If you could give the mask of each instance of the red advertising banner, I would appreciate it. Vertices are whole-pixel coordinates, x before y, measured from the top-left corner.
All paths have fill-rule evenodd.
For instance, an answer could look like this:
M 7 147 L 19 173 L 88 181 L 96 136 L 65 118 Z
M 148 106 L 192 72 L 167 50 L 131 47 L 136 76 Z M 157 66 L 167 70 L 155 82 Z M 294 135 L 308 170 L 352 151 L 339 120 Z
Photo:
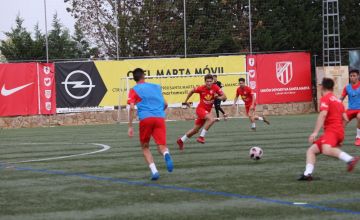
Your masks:
M 55 114 L 56 112 L 56 95 L 55 93 L 56 89 L 54 70 L 54 64 L 48 63 L 39 63 L 37 64 L 37 68 L 39 83 L 39 114 Z
M 297 102 L 308 102 L 312 101 L 311 76 L 311 62 L 309 53 L 301 52 L 296 53 L 289 53 L 269 54 L 255 55 L 256 72 L 257 77 L 256 79 L 257 103 L 262 104 Z
M 38 113 L 38 84 L 36 68 L 36 63 L 29 63 L 25 64 L 21 63 L 22 64 L 0 64 L 0 84 L 1 88 L 0 95 L 0 116 L 32 115 Z
M 48 80 L 45 86 L 45 78 L 48 76 L 44 76 L 40 79 L 42 64 L 34 63 L 17 63 L 15 64 L 0 64 L 0 116 L 13 116 L 24 115 L 47 114 L 51 114 L 56 112 L 54 101 L 56 97 L 54 93 L 55 89 L 53 65 L 49 64 L 50 71 L 49 76 L 52 70 L 52 75 L 50 78 L 51 85 L 48 86 Z M 46 102 L 51 102 L 54 109 L 46 110 Z M 45 90 L 51 90 L 50 96 L 45 94 Z M 40 92 L 41 87 L 43 90 L 44 98 L 41 97 Z M 40 106 L 45 106 L 44 111 Z M 49 96 L 49 100 L 45 98 Z
M 253 91 L 256 98 L 257 96 L 258 91 L 257 80 L 257 66 L 256 55 L 248 55 L 247 57 L 247 61 L 246 68 L 248 72 L 248 76 L 249 86 Z

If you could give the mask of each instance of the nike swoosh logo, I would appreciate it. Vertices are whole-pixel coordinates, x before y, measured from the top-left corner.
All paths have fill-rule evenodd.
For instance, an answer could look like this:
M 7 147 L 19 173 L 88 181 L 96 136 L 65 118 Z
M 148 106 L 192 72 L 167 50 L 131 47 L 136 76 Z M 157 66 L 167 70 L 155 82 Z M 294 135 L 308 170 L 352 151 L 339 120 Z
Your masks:
M 6 89 L 5 87 L 5 83 L 3 86 L 1 90 L 1 95 L 6 96 L 12 95 L 13 94 L 33 84 L 34 83 L 31 83 L 24 85 L 11 89 Z

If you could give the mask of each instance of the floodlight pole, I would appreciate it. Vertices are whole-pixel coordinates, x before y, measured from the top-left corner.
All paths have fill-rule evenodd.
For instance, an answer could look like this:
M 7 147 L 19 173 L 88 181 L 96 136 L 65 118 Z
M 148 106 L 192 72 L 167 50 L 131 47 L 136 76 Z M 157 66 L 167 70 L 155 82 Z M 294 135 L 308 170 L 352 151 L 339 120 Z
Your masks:
M 249 38 L 250 54 L 252 54 L 252 26 L 251 11 L 251 0 L 248 1 L 249 7 L 248 5 L 249 9 Z
M 44 0 L 44 6 L 45 22 L 45 33 L 46 49 L 46 61 L 48 64 L 49 60 L 49 56 L 48 41 L 48 37 L 47 22 L 47 13 L 46 0 Z
M 119 16 L 118 11 L 118 0 L 115 0 L 115 8 L 116 14 L 115 12 L 116 16 L 116 46 L 117 56 L 117 60 L 119 60 L 119 18 L 118 14 Z
M 184 20 L 183 18 L 184 24 L 184 56 L 186 59 L 187 55 L 187 39 L 186 24 L 186 0 L 183 0 L 183 8 L 184 6 L 183 12 Z

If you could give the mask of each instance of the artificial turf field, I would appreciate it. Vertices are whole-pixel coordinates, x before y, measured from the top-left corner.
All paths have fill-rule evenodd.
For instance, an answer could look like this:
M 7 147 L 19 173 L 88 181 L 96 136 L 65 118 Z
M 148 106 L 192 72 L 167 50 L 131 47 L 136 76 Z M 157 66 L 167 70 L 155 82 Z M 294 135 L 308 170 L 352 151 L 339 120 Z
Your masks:
M 298 116 L 278 116 L 270 117 L 271 123 L 270 127 L 258 122 L 257 132 L 250 131 L 248 119 L 233 119 L 216 123 L 208 133 L 206 139 L 207 143 L 203 145 L 196 143 L 195 138 L 185 144 L 185 152 L 179 152 L 175 143 L 177 137 L 181 135 L 193 125 L 193 121 L 168 122 L 168 143 L 174 162 L 174 173 L 167 173 L 162 157 L 156 153 L 156 147 L 151 147 L 161 178 L 155 182 L 149 180 L 150 172 L 143 159 L 137 138 L 128 139 L 126 124 L 67 127 L 60 127 L 2 130 L 0 134 L 0 219 L 10 220 L 17 219 L 199 219 L 360 219 L 360 166 L 352 173 L 345 172 L 347 166 L 341 161 L 320 156 L 314 174 L 315 180 L 311 182 L 299 182 L 295 180 L 304 170 L 308 135 L 312 132 L 316 115 L 302 115 Z M 355 131 L 355 121 L 347 127 L 346 140 L 342 149 L 352 154 L 360 155 L 360 149 L 353 146 Z M 64 156 L 92 152 L 102 149 L 106 145 L 111 146 L 109 150 L 93 154 L 48 161 L 11 164 L 4 163 Z M 249 159 L 248 152 L 250 146 L 261 146 L 264 150 L 263 159 L 257 162 Z M 96 147 L 90 143 L 104 144 Z

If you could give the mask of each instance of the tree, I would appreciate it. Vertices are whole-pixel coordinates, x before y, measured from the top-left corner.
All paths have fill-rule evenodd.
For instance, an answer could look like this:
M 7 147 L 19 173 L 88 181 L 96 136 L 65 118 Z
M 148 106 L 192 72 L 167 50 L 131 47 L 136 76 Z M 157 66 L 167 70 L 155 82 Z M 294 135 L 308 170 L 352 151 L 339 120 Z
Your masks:
M 89 58 L 90 56 L 90 47 L 89 43 L 85 38 L 83 31 L 81 29 L 79 22 L 76 22 L 74 28 L 75 26 L 75 32 L 73 38 L 73 39 L 75 42 L 75 57 L 80 58 Z
M 33 48 L 34 43 L 31 37 L 31 33 L 26 30 L 23 26 L 23 21 L 24 21 L 19 14 L 16 18 L 16 24 L 15 28 L 12 28 L 10 32 L 6 32 L 5 35 L 6 35 L 8 39 L 4 40 L 1 41 L 1 44 L 0 49 L 7 60 L 23 60 L 36 59 L 35 54 L 33 50 L 30 48 Z
M 49 48 L 49 58 L 52 59 L 68 59 L 77 58 L 76 55 L 76 43 L 72 40 L 70 35 L 68 29 L 64 28 L 60 22 L 58 18 L 57 14 L 53 15 L 52 29 L 49 34 L 48 38 Z

